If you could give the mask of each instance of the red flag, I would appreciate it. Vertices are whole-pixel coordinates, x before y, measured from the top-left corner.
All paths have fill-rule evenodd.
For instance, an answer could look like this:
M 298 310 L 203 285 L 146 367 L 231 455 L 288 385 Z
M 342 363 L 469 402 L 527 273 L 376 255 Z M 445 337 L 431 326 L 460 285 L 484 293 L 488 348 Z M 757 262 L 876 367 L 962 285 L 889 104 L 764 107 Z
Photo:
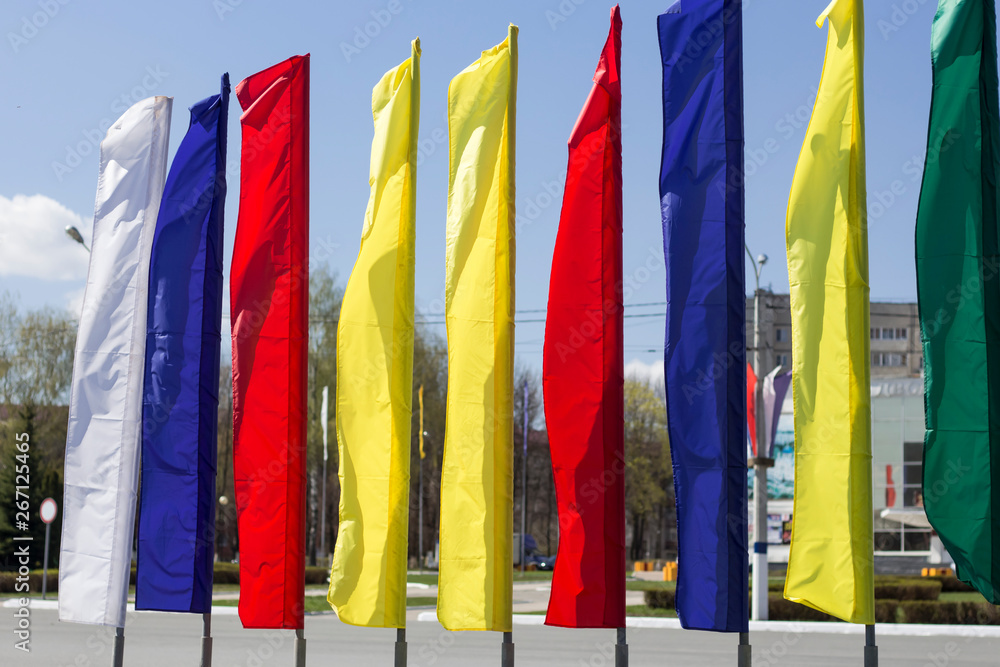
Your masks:
M 758 448 L 756 422 L 756 409 L 755 411 L 757 378 L 751 364 L 747 363 L 747 422 L 752 452 L 753 456 L 757 456 Z
M 611 12 L 611 29 L 594 77 L 595 83 L 569 140 L 569 159 L 562 210 L 552 265 L 543 359 L 544 402 L 560 521 L 560 537 L 546 624 L 567 627 L 623 628 L 625 620 L 624 431 L 622 281 L 622 199 L 620 54 L 621 19 L 617 5 Z
M 887 485 L 886 490 L 886 507 L 891 508 L 895 506 L 896 500 L 896 493 L 892 473 L 892 465 L 886 464 L 886 481 Z
M 296 56 L 243 80 L 234 90 L 243 109 L 240 208 L 231 271 L 231 303 L 233 382 L 234 471 L 240 552 L 240 618 L 246 628 L 303 628 L 305 541 L 306 381 L 308 321 L 309 56 Z

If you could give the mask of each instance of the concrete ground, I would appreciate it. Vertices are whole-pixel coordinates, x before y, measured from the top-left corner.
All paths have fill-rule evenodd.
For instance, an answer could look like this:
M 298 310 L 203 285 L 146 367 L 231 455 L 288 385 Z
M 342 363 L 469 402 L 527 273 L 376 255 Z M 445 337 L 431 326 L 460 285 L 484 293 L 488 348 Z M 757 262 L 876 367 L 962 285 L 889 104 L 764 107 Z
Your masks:
M 109 665 L 113 629 L 58 622 L 55 610 L 39 609 L 32 610 L 31 654 L 13 649 L 10 609 L 2 609 L 4 631 L 0 636 L 0 664 L 4 667 L 84 667 Z M 126 633 L 125 664 L 146 667 L 198 666 L 200 653 L 201 618 L 190 614 L 130 613 Z M 538 626 L 514 625 L 516 664 L 522 667 L 599 667 L 612 665 L 613 630 L 571 630 Z M 736 636 L 665 629 L 628 628 L 631 666 L 736 666 Z M 395 631 L 351 627 L 340 622 L 333 614 L 307 616 L 306 631 L 309 665 L 391 667 Z M 861 665 L 861 636 L 785 631 L 750 633 L 754 649 L 754 665 L 785 665 L 795 667 Z M 997 666 L 1000 662 L 1000 638 L 974 638 L 941 636 L 909 637 L 880 637 L 881 667 L 950 667 L 958 665 Z M 453 633 L 445 631 L 435 622 L 408 622 L 409 662 L 410 667 L 459 667 L 499 665 L 501 635 L 483 632 Z M 216 615 L 213 620 L 214 667 L 264 667 L 293 665 L 293 632 L 243 630 L 236 615 Z

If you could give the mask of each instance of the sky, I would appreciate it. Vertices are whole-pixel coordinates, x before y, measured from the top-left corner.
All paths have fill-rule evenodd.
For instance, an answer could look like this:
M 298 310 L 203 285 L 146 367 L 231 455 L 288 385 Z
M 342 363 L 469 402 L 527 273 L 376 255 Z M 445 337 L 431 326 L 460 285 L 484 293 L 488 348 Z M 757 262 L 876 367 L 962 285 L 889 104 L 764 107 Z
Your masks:
M 188 125 L 188 106 L 218 91 L 220 74 L 228 70 L 234 83 L 294 54 L 311 53 L 311 265 L 327 264 L 343 286 L 356 259 L 368 193 L 368 170 L 372 135 L 371 90 L 383 73 L 409 57 L 411 39 L 421 38 L 421 108 L 417 195 L 416 302 L 420 317 L 440 323 L 443 308 L 447 158 L 446 98 L 449 79 L 506 36 L 508 22 L 520 26 L 516 137 L 517 237 L 516 306 L 518 312 L 515 351 L 521 364 L 540 369 L 549 272 L 558 223 L 567 154 L 566 141 L 592 85 L 592 76 L 608 32 L 610 3 L 593 0 L 355 0 L 351 2 L 236 0 L 178 0 L 160 3 L 111 0 L 3 0 L 0 17 L 0 290 L 15 293 L 23 307 L 80 308 L 88 255 L 62 233 L 65 225 L 76 225 L 90 243 L 100 142 L 106 129 L 131 104 L 152 95 L 172 95 L 171 158 Z M 871 298 L 915 301 L 913 230 L 926 139 L 931 80 L 929 37 L 936 4 L 933 0 L 867 2 L 865 78 Z M 788 292 L 783 226 L 788 193 L 822 69 L 827 30 L 813 23 L 829 0 L 744 0 L 746 240 L 754 255 L 767 254 L 761 286 Z M 658 182 L 662 136 L 661 75 L 655 17 L 674 2 L 622 1 L 624 260 L 626 314 L 625 359 L 634 372 L 661 376 L 665 288 Z M 225 224 L 227 272 L 238 214 L 239 173 L 230 171 Z M 239 104 L 233 96 L 230 109 L 230 159 L 239 151 Z M 748 261 L 748 292 L 755 285 Z

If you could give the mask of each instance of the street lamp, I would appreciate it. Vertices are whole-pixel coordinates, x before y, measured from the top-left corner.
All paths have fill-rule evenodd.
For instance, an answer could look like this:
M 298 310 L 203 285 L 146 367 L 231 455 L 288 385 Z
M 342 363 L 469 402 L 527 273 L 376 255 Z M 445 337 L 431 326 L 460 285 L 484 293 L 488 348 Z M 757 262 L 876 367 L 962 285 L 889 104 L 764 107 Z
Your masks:
M 419 572 L 423 572 L 424 563 L 423 516 L 423 462 L 424 454 L 423 454 L 422 439 L 418 463 L 419 466 L 418 471 L 418 558 Z M 422 438 L 426 438 L 430 435 L 428 431 L 421 431 Z
M 757 445 L 757 456 L 748 459 L 748 467 L 754 468 L 754 543 L 751 616 L 752 620 L 768 620 L 767 499 L 767 469 L 774 466 L 774 459 L 763 456 L 766 436 L 763 406 L 763 368 L 761 322 L 761 304 L 763 293 L 760 287 L 760 278 L 763 267 L 769 258 L 763 253 L 755 258 L 745 244 L 746 251 L 753 266 L 755 278 L 754 307 L 754 326 L 753 369 L 757 379 L 755 387 L 754 413 L 755 421 L 755 438 Z
M 79 230 L 74 226 L 65 226 L 65 232 L 69 238 L 83 246 L 84 249 L 90 252 L 90 248 L 86 245 L 82 236 Z

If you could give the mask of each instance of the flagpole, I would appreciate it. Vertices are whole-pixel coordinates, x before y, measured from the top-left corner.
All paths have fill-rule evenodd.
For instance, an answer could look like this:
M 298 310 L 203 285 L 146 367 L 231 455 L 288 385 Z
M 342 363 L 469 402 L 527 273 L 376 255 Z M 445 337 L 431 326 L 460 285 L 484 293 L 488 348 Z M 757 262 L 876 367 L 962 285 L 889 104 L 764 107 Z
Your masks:
M 738 667 L 752 667 L 752 648 L 749 642 L 749 632 L 740 632 L 739 635 L 738 658 Z
M 320 516 L 320 552 L 324 560 L 324 566 L 327 555 L 325 542 L 326 524 L 327 488 L 328 442 L 328 411 L 329 397 L 328 386 L 324 386 L 322 394 L 321 421 L 322 421 L 323 451 L 322 479 L 321 492 L 322 502 Z
M 294 650 L 295 654 L 295 667 L 305 667 L 306 663 L 306 640 L 304 637 L 304 628 L 300 628 L 295 630 Z
M 504 632 L 502 642 L 502 659 L 501 663 L 502 667 L 514 667 L 514 645 L 512 639 L 512 632 Z
M 123 667 L 123 658 L 125 638 L 124 635 L 124 628 L 119 625 L 116 629 L 113 647 L 113 667 Z
M 212 656 L 213 642 L 211 634 L 211 611 L 202 614 L 203 618 L 202 654 L 200 667 L 211 667 L 212 663 Z
M 526 547 L 526 503 L 527 463 L 528 427 L 528 382 L 525 378 L 523 385 L 523 445 L 522 468 L 521 534 L 520 541 L 520 572 L 525 573 Z
M 418 440 L 419 446 L 418 469 L 418 568 L 420 573 L 423 573 L 424 564 L 423 515 L 423 480 L 424 436 L 425 436 L 424 425 L 423 384 L 420 384 L 418 391 L 419 417 L 419 429 Z
M 626 640 L 626 627 L 619 627 L 617 630 L 617 640 L 615 656 L 615 667 L 628 667 L 628 648 Z
M 406 667 L 407 663 L 407 654 L 406 633 L 405 628 L 397 628 L 397 637 L 395 647 L 394 667 Z
M 878 667 L 878 649 L 876 644 L 875 629 L 875 624 L 865 625 L 866 633 L 866 641 L 864 653 L 864 667 Z

